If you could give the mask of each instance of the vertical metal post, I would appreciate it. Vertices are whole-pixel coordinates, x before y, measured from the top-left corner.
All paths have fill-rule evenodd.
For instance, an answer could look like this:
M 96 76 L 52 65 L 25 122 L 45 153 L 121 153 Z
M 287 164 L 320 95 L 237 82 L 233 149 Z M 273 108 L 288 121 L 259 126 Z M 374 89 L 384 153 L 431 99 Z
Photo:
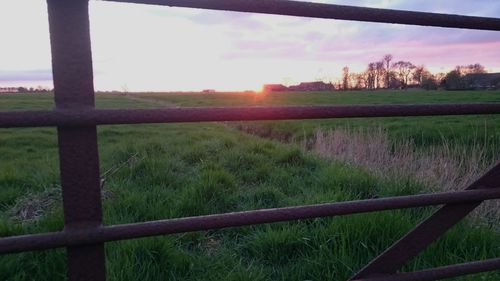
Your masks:
M 67 110 L 90 108 L 94 108 L 94 98 L 93 77 L 89 23 L 88 0 L 47 0 L 48 7 L 56 108 Z M 99 182 L 99 163 L 96 126 L 87 126 L 83 127 L 58 127 L 60 169 L 63 200 L 65 229 L 94 228 L 101 226 L 102 222 L 101 194 Z M 70 281 L 84 280 L 105 281 L 105 264 L 104 243 L 67 248 L 68 268 L 68 277 Z

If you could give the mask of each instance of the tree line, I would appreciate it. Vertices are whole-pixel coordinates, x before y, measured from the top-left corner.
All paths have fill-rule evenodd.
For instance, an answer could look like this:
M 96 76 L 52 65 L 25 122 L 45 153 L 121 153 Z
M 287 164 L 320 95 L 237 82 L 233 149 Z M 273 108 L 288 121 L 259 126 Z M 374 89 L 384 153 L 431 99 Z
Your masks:
M 381 60 L 374 62 L 368 63 L 366 70 L 360 73 L 350 72 L 349 67 L 345 66 L 342 71 L 342 80 L 338 83 L 337 88 L 345 90 L 357 90 L 366 89 L 370 90 L 381 89 L 396 89 L 419 88 L 430 90 L 434 90 L 440 88 L 451 90 L 465 89 L 467 86 L 465 76 L 469 74 L 480 74 L 487 73 L 484 66 L 478 63 L 468 65 L 458 66 L 453 70 L 447 73 L 441 73 L 433 74 L 422 65 L 416 65 L 409 61 L 400 60 L 395 62 L 393 55 L 387 54 Z

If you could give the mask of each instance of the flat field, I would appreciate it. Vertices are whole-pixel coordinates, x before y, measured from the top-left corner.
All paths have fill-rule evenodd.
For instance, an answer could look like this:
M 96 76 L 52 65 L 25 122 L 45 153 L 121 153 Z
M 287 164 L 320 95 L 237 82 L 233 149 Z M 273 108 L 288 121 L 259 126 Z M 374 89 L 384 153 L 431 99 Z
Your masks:
M 373 171 L 358 165 L 324 157 L 301 147 L 300 142 L 314 137 L 316 130 L 354 129 L 367 130 L 383 130 L 394 143 L 411 140 L 416 150 L 426 150 L 446 140 L 446 145 L 471 150 L 481 147 L 483 156 L 491 162 L 500 155 L 500 116 L 463 116 L 361 119 L 181 124 L 101 126 L 98 132 L 101 172 L 106 175 L 103 193 L 104 220 L 107 225 L 225 212 L 350 200 L 427 192 L 431 188 L 411 177 L 382 177 Z M 435 208 L 420 208 L 349 216 L 253 226 L 106 243 L 108 279 L 113 280 L 345 280 L 432 212 Z M 60 192 L 56 129 L 52 128 L 26 128 L 22 129 L 0 129 L 0 237 L 61 230 L 63 226 Z M 500 102 L 500 92 L 384 92 L 242 94 L 166 94 L 150 93 L 121 95 L 99 94 L 96 101 L 99 108 L 143 108 L 177 106 L 231 106 L 254 105 L 427 103 L 461 103 Z M 500 238 L 498 222 L 463 221 L 402 269 L 407 271 L 500 256 Z M 66 271 L 64 249 L 0 256 L 0 280 L 64 280 Z M 0 95 L 0 110 L 31 110 L 53 108 L 52 95 Z M 454 280 L 500 280 L 500 272 L 492 272 L 459 278 Z M 250 135 L 240 130 L 247 125 L 265 129 L 265 134 Z

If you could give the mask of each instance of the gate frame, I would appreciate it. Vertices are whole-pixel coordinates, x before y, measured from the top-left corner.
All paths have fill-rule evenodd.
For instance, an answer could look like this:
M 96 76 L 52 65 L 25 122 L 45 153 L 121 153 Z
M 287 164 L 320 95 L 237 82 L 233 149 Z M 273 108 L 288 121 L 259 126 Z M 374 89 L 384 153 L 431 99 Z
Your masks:
M 350 280 L 380 281 L 385 280 L 432 280 L 500 269 L 500 258 L 465 263 L 406 273 L 396 273 L 400 268 L 486 200 L 500 199 L 500 163 L 463 191 L 425 194 L 250 211 L 107 226 L 102 226 L 102 214 L 97 133 L 97 125 L 116 124 L 265 120 L 406 116 L 464 115 L 471 114 L 500 114 L 500 104 L 381 105 L 210 108 L 96 110 L 94 105 L 95 101 L 89 25 L 88 0 L 47 0 L 51 43 L 55 104 L 55 110 L 0 112 L 0 128 L 57 126 L 60 163 L 61 184 L 63 193 L 64 230 L 57 232 L 0 238 L 0 254 L 67 247 L 68 280 L 87 280 L 104 281 L 106 277 L 104 243 L 110 241 L 187 232 L 329 216 L 337 216 L 385 210 L 437 205 L 444 205 L 357 273 Z M 107 1 L 269 14 L 330 19 L 350 20 L 500 31 L 500 19 L 336 5 L 282 0 L 107 0 Z

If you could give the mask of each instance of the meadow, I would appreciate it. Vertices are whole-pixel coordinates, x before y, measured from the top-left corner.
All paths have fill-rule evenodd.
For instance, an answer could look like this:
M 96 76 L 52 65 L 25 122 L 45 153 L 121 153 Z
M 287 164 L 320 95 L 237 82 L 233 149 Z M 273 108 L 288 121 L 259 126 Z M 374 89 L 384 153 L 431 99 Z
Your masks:
M 385 177 L 361 165 L 327 157 L 307 148 L 308 140 L 314 140 L 318 130 L 383 131 L 392 143 L 411 141 L 413 149 L 426 151 L 446 140 L 446 145 L 470 152 L 480 147 L 487 164 L 496 161 L 500 152 L 500 116 L 464 116 L 323 120 L 103 126 L 98 129 L 99 149 L 102 174 L 106 176 L 103 188 L 103 204 L 105 225 L 226 212 L 422 193 L 433 189 L 411 176 Z M 106 243 L 108 280 L 345 280 L 432 212 L 436 208 L 418 208 L 349 216 L 270 224 Z M 56 231 L 63 228 L 57 156 L 57 137 L 55 128 L 26 128 L 22 129 L 0 129 L 0 236 Z M 145 108 L 179 106 L 227 106 L 260 105 L 424 103 L 459 103 L 500 102 L 500 92 L 412 92 L 374 92 L 324 93 L 278 93 L 265 95 L 220 93 L 216 94 L 143 93 L 139 94 L 97 94 L 97 108 Z M 459 224 L 402 269 L 407 271 L 500 256 L 500 238 L 497 220 L 489 221 L 466 220 Z M 0 280 L 65 280 L 65 250 L 54 250 L 0 256 Z M 53 108 L 53 98 L 50 94 L 40 95 L 0 95 L 0 110 L 32 110 Z M 453 280 L 500 280 L 499 271 L 460 277 Z

